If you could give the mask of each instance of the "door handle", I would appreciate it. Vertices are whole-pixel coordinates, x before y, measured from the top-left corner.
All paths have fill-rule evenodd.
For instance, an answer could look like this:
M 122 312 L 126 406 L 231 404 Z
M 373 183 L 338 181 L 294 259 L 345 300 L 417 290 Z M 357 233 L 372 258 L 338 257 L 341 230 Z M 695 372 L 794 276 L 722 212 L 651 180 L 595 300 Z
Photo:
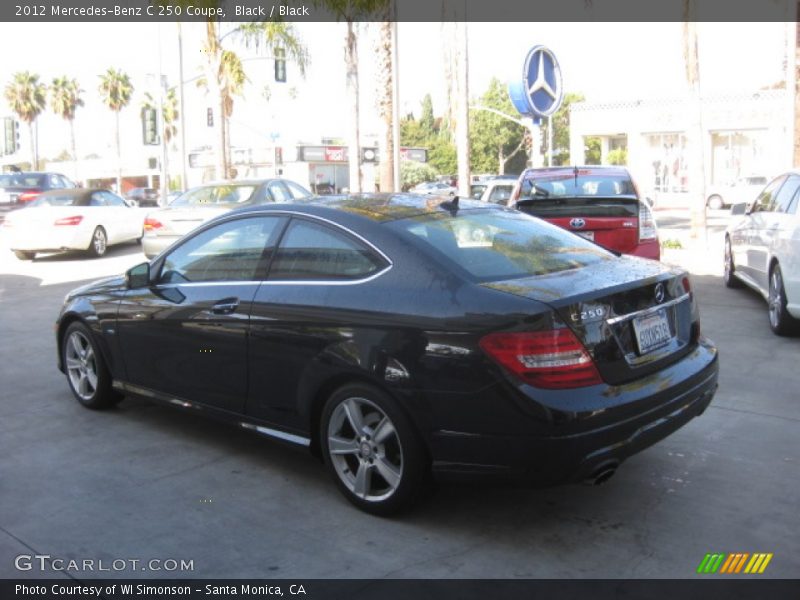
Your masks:
M 212 308 L 212 314 L 231 314 L 238 308 L 239 304 L 239 298 L 227 298 L 217 302 Z

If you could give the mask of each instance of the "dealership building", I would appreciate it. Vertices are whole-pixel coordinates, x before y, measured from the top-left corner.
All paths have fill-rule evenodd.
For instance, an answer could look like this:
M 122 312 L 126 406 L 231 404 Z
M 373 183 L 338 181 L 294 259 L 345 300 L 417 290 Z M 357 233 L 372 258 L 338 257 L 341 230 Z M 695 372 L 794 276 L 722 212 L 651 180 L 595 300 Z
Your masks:
M 687 140 L 698 119 L 697 103 L 686 97 L 614 102 L 575 102 L 570 108 L 570 155 L 574 164 L 585 164 L 587 142 L 592 138 L 600 138 L 601 162 L 606 165 L 613 150 L 626 150 L 628 167 L 641 189 L 650 193 L 680 193 L 688 191 L 691 173 Z M 749 175 L 773 176 L 792 167 L 793 100 L 785 90 L 761 90 L 754 93 L 704 97 L 699 112 L 702 134 L 704 166 L 706 185 L 724 184 Z

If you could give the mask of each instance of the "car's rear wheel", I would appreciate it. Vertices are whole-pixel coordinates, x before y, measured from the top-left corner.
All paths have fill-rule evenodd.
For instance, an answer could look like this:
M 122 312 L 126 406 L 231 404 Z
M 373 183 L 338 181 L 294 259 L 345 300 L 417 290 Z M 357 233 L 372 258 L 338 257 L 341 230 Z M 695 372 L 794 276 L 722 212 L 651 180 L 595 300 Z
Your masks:
M 424 487 L 429 466 L 424 448 L 410 420 L 392 398 L 378 389 L 366 384 L 350 384 L 339 389 L 327 400 L 322 412 L 320 438 L 324 459 L 337 485 L 350 502 L 366 512 L 384 516 L 407 509 L 419 498 Z
M 35 256 L 36 256 L 36 252 L 15 250 L 14 253 L 18 260 L 23 260 L 27 261 L 34 260 Z
M 787 335 L 797 332 L 799 322 L 789 314 L 786 307 L 787 301 L 780 266 L 776 263 L 770 271 L 768 302 L 770 326 L 773 332 L 779 335 Z
M 707 203 L 708 208 L 715 210 L 721 209 L 724 205 L 722 197 L 716 194 L 710 196 Z
M 724 251 L 724 267 L 723 280 L 727 288 L 738 288 L 742 286 L 742 284 L 738 278 L 734 275 L 735 267 L 730 239 L 726 236 L 725 240 Z
M 103 409 L 114 405 L 121 399 L 120 395 L 112 389 L 110 374 L 88 327 L 80 322 L 74 322 L 67 327 L 62 340 L 62 359 L 65 371 L 71 390 L 78 401 L 84 406 L 91 409 Z
M 94 257 L 101 257 L 107 252 L 107 235 L 103 227 L 99 226 L 94 230 L 88 251 L 89 254 Z

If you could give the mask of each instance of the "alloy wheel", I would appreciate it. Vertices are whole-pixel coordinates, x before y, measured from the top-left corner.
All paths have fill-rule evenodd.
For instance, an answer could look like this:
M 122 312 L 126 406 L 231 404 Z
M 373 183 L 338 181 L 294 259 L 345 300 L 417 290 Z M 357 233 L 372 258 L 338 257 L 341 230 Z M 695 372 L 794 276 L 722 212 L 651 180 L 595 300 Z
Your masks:
M 101 256 L 105 253 L 107 246 L 107 240 L 105 232 L 102 228 L 99 227 L 95 229 L 93 236 L 92 243 L 93 253 L 97 256 Z
M 768 297 L 769 317 L 773 329 L 780 329 L 781 321 L 781 315 L 783 308 L 782 304 L 783 300 L 782 296 L 783 284 L 780 268 L 774 268 L 770 277 L 769 293 Z
M 351 397 L 343 400 L 333 409 L 327 428 L 327 443 L 331 462 L 337 475 L 346 488 L 357 497 L 368 502 L 380 502 L 394 494 L 401 482 L 404 470 L 402 445 L 395 426 L 383 410 L 366 398 Z
M 96 358 L 91 344 L 84 334 L 78 331 L 73 331 L 68 338 L 65 351 L 66 367 L 68 376 L 73 389 L 82 400 L 91 401 L 96 392 L 98 385 L 98 375 Z

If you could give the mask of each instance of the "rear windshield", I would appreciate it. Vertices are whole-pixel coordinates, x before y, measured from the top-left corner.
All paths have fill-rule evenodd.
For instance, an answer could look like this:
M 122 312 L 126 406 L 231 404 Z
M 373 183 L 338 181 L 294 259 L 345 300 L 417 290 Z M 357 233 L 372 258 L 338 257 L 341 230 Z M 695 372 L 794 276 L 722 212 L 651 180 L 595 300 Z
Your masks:
M 83 204 L 79 201 L 79 197 L 72 195 L 48 195 L 44 196 L 40 196 L 28 204 L 29 207 L 56 206 L 73 206 Z
M 636 198 L 636 190 L 629 176 L 622 174 L 607 174 L 589 171 L 578 170 L 577 174 L 573 170 L 554 173 L 535 173 L 527 175 L 522 181 L 520 191 L 520 200 L 527 199 L 541 199 L 565 197 L 571 198 L 582 197 L 600 197 L 605 198 L 619 196 Z
M 254 185 L 236 184 L 220 185 L 206 186 L 190 190 L 173 201 L 169 206 L 195 206 L 204 205 L 237 204 L 246 202 L 253 194 L 256 188 Z
M 13 174 L 6 174 L 0 175 L 0 187 L 43 187 L 45 177 L 44 175 L 36 174 L 15 173 Z
M 488 282 L 554 273 L 582 267 L 614 258 L 613 254 L 586 240 L 558 227 L 516 211 L 506 210 L 461 210 L 454 217 L 447 213 L 433 213 L 391 222 L 387 225 L 415 244 L 464 273 L 471 279 L 478 282 Z

